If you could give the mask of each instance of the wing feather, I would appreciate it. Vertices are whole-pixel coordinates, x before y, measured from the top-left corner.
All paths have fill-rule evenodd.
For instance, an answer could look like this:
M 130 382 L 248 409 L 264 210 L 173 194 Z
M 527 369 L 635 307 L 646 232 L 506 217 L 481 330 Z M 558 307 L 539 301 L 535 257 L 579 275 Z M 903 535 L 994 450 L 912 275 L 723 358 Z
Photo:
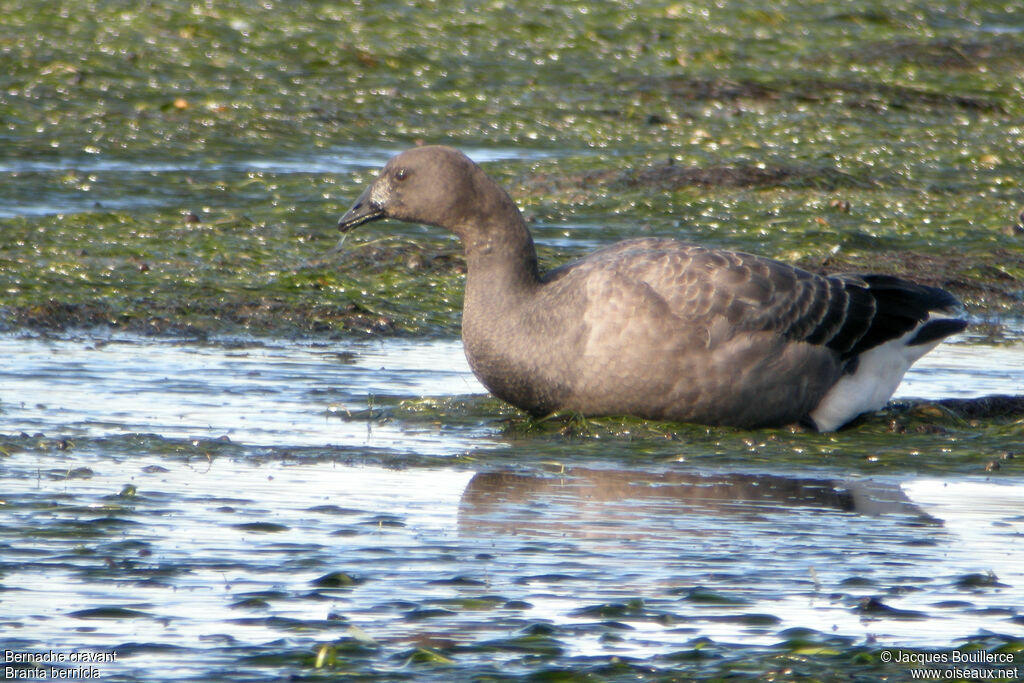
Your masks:
M 724 320 L 732 334 L 766 331 L 774 332 L 791 340 L 828 347 L 845 360 L 907 332 L 928 319 L 930 311 L 951 311 L 959 304 L 953 296 L 942 290 L 883 275 L 819 275 L 775 260 L 740 252 L 718 250 L 672 240 L 651 238 L 622 242 L 594 253 L 583 262 L 571 263 L 548 274 L 547 281 L 559 279 L 572 270 L 613 269 L 617 274 L 642 282 L 665 301 L 671 311 L 682 320 L 711 327 L 715 320 Z

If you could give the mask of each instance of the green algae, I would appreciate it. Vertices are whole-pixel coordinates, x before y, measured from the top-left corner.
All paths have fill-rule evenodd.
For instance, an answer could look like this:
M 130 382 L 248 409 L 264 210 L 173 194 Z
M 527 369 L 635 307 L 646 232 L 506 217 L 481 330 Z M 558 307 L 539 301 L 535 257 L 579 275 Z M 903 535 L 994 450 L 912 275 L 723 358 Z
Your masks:
M 709 8 L 700 3 L 661 2 L 625 7 L 587 3 L 371 3 L 150 3 L 145 10 L 97 0 L 79 6 L 57 1 L 1 4 L 0 46 L 7 68 L 0 78 L 4 185 L 0 198 L 33 211 L 1 219 L 0 282 L 7 326 L 61 328 L 100 324 L 145 331 L 452 334 L 458 326 L 460 256 L 444 236 L 394 224 L 352 237 L 358 255 L 324 259 L 334 239 L 331 224 L 371 176 L 369 169 L 301 172 L 304 162 L 323 169 L 322 154 L 343 158 L 361 147 L 397 149 L 421 141 L 545 151 L 555 157 L 489 164 L 535 222 L 540 235 L 581 224 L 608 226 L 585 239 L 613 241 L 643 230 L 814 263 L 835 257 L 870 269 L 875 255 L 919 253 L 935 255 L 940 276 L 975 309 L 1014 314 L 1021 300 L 1024 250 L 1012 226 L 1021 201 L 1016 180 L 1024 163 L 1020 72 L 1024 56 L 1013 36 L 1023 20 L 1014 3 L 940 4 L 909 1 L 845 13 L 817 3 L 790 1 L 765 9 L 737 0 Z M 251 160 L 289 161 L 289 170 L 252 170 Z M 581 252 L 566 244 L 544 255 L 554 264 Z M 941 267 L 952 253 L 978 266 Z

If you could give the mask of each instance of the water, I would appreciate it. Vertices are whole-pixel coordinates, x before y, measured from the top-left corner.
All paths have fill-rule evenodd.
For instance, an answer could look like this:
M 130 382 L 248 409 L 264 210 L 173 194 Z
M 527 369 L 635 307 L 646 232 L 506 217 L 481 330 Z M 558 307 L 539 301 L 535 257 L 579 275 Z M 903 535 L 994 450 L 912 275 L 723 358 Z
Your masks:
M 403 147 L 354 147 L 338 146 L 319 153 L 288 156 L 203 159 L 193 157 L 174 160 L 132 159 L 96 154 L 83 154 L 75 156 L 56 156 L 50 159 L 0 158 L 0 219 L 22 216 L 40 216 L 67 213 L 140 209 L 177 208 L 196 202 L 195 186 L 181 181 L 188 176 L 214 185 L 218 180 L 231 182 L 253 174 L 322 176 L 326 174 L 347 174 L 359 171 L 376 171 Z M 553 156 L 553 152 L 520 148 L 466 148 L 465 152 L 479 163 L 511 159 L 530 160 Z
M 292 342 L 252 340 L 205 343 L 114 335 L 56 338 L 8 335 L 0 337 L 0 384 L 2 388 L 4 433 L 51 433 L 96 438 L 113 434 L 155 434 L 167 439 L 220 438 L 256 446 L 316 446 L 359 441 L 403 453 L 456 454 L 468 448 L 501 447 L 486 426 L 437 440 L 435 428 L 367 422 L 351 416 L 372 410 L 374 400 L 423 396 L 482 395 L 487 392 L 471 373 L 458 340 L 431 341 L 385 340 L 332 342 Z M 946 343 L 913 366 L 893 398 L 940 399 L 1024 393 L 1024 352 L 1020 344 L 997 346 Z
M 116 652 L 118 661 L 98 664 L 104 678 L 156 680 L 263 675 L 307 665 L 322 643 L 343 644 L 356 669 L 397 676 L 418 652 L 444 652 L 462 666 L 527 671 L 537 660 L 571 663 L 604 657 L 658 658 L 689 649 L 697 639 L 768 647 L 802 628 L 853 643 L 945 649 L 979 633 L 1020 633 L 1024 586 L 1024 486 L 971 475 L 874 474 L 857 470 L 858 459 L 799 466 L 738 459 L 701 459 L 701 443 L 619 444 L 506 435 L 454 341 L 285 342 L 273 340 L 191 341 L 110 335 L 47 337 L 8 334 L 0 339 L 0 434 L 10 434 L 0 458 L 0 630 L 13 651 Z M 945 344 L 910 372 L 899 395 L 932 397 L 1022 392 L 1024 347 Z M 418 418 L 393 406 L 422 397 L 458 396 L 471 414 Z
M 6 369 L 0 377 L 3 388 L 5 432 L 60 432 L 71 437 L 98 437 L 113 434 L 155 434 L 168 439 L 228 439 L 255 446 L 318 446 L 343 443 L 369 443 L 399 452 L 451 454 L 479 444 L 478 438 L 487 436 L 473 432 L 439 441 L 434 430 L 352 420 L 352 412 L 366 411 L 375 397 L 461 394 L 485 391 L 468 369 L 459 341 L 424 343 L 392 340 L 333 344 L 260 341 L 213 344 L 124 337 L 120 338 L 55 340 L 12 337 L 0 339 Z

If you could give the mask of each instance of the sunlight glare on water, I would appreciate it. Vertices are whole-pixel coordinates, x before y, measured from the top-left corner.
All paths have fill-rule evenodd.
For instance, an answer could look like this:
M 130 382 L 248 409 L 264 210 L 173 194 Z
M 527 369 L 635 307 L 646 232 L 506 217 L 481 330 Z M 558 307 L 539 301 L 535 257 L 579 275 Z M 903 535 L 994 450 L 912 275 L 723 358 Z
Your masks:
M 486 442 L 486 432 L 471 434 L 468 442 L 451 433 L 442 439 L 408 426 L 374 423 L 369 434 L 367 421 L 342 419 L 351 413 L 368 409 L 376 397 L 437 397 L 486 393 L 469 369 L 459 341 L 399 341 L 290 343 L 267 341 L 197 343 L 128 337 L 56 339 L 10 335 L 0 337 L 0 395 L 4 408 L 4 432 L 49 432 L 56 428 L 77 434 L 150 433 L 169 438 L 228 438 L 253 445 L 319 445 L 357 442 L 395 449 L 409 448 L 433 454 L 456 452 Z M 943 344 L 910 369 L 895 398 L 956 398 L 1024 392 L 1024 344 L 998 346 Z
M 147 433 L 169 438 L 227 438 L 253 445 L 313 445 L 372 442 L 373 446 L 441 454 L 481 444 L 476 434 L 468 442 L 453 435 L 441 441 L 431 433 L 391 424 L 374 423 L 369 433 L 367 420 L 344 420 L 350 412 L 365 410 L 376 397 L 482 393 L 483 389 L 469 370 L 458 342 L 350 342 L 326 344 L 245 343 L 204 344 L 148 339 L 47 339 L 8 336 L 0 339 L 0 397 L 5 405 L 4 432 L 62 431 L 93 436 L 111 433 Z
M 1010 344 L 1000 345 L 988 345 L 961 343 L 940 345 L 913 365 L 896 391 L 895 398 L 921 398 L 933 400 L 945 398 L 968 398 L 996 394 L 1024 395 L 1024 342 L 1018 341 Z
M 294 156 L 229 158 L 215 161 L 193 158 L 174 160 L 126 159 L 105 155 L 87 155 L 49 159 L 0 159 L 0 215 L 0 219 L 22 216 L 43 216 L 56 214 L 166 207 L 171 208 L 189 204 L 194 198 L 188 193 L 153 192 L 143 195 L 124 192 L 118 184 L 101 182 L 86 192 L 61 184 L 60 179 L 72 174 L 91 174 L 101 179 L 106 173 L 122 182 L 139 178 L 159 186 L 159 178 L 187 173 L 211 180 L 218 178 L 243 178 L 252 173 L 276 175 L 309 175 L 342 174 L 382 167 L 389 158 L 402 151 L 401 147 L 341 147 L 329 148 L 317 154 L 303 154 Z M 480 163 L 517 159 L 528 160 L 553 156 L 555 152 L 519 147 L 464 148 L 469 156 Z M 40 177 L 48 177 L 51 182 L 46 190 L 41 188 Z M 115 186 L 104 192 L 109 185 Z
M 237 655 L 286 641 L 309 653 L 320 643 L 344 640 L 357 628 L 388 654 L 420 646 L 423 633 L 464 646 L 499 641 L 530 623 L 556 628 L 566 655 L 650 657 L 670 654 L 698 638 L 767 646 L 786 638 L 787 629 L 811 627 L 861 642 L 948 648 L 970 633 L 1004 631 L 1024 597 L 1024 557 L 1017 541 L 1024 532 L 1024 488 L 974 477 L 852 476 L 831 470 L 715 469 L 709 461 L 585 458 L 570 438 L 557 451 L 561 465 L 529 455 L 547 442 L 509 438 L 486 416 L 472 424 L 346 418 L 387 402 L 485 393 L 468 369 L 459 341 L 307 341 L 227 340 L 212 343 L 114 336 L 0 336 L 0 434 L 38 434 L 21 440 L 42 445 L 0 453 L 0 614 L 0 628 L 17 648 L 118 649 L 124 654 L 115 669 L 145 680 L 208 675 L 211 666 L 237 667 Z M 1020 343 L 996 346 L 944 344 L 909 374 L 901 395 L 935 397 L 1019 392 L 1022 378 Z M 351 583 L 335 589 L 320 581 L 339 572 Z M 453 465 L 415 463 L 424 455 L 451 459 Z M 389 654 L 380 666 L 398 668 L 404 658 Z M 130 643 L 141 643 L 145 656 L 132 657 Z M 625 624 L 607 638 L 608 621 Z
M 17 510 L 7 520 L 31 522 L 35 513 L 19 504 L 32 496 L 72 492 L 79 503 L 92 500 L 95 512 L 52 510 L 54 520 L 116 517 L 133 522 L 92 556 L 52 563 L 43 552 L 66 552 L 62 540 L 22 541 L 4 572 L 3 617 L 20 640 L 71 649 L 129 642 L 154 642 L 201 650 L 223 640 L 241 648 L 281 637 L 275 620 L 326 620 L 336 611 L 346 618 L 316 632 L 319 639 L 342 638 L 353 624 L 377 640 L 415 641 L 422 626 L 392 606 L 488 595 L 524 601 L 523 618 L 581 629 L 579 637 L 567 639 L 574 655 L 620 654 L 643 657 L 673 651 L 698 634 L 721 641 L 771 645 L 787 627 L 811 626 L 860 639 L 871 637 L 892 644 L 920 644 L 921 619 L 881 619 L 857 612 L 855 600 L 897 586 L 884 602 L 895 609 L 925 613 L 944 600 L 969 598 L 975 607 L 953 620 L 928 620 L 928 645 L 941 647 L 966 633 L 1005 626 L 1006 607 L 1024 599 L 1024 555 L 1015 540 L 1024 532 L 1024 489 L 975 480 L 955 483 L 913 479 L 897 484 L 883 480 L 835 481 L 835 487 L 859 486 L 865 495 L 884 498 L 903 488 L 907 513 L 858 514 L 795 498 L 783 479 L 779 499 L 710 498 L 703 480 L 732 482 L 734 475 L 679 470 L 667 476 L 676 491 L 652 490 L 643 471 L 570 469 L 561 477 L 519 475 L 514 489 L 503 488 L 504 478 L 466 470 L 416 468 L 404 471 L 329 462 L 248 461 L 230 458 L 184 462 L 142 455 L 137 459 L 92 457 L 90 478 L 71 482 L 45 478 L 4 500 Z M 670 606 L 688 616 L 686 621 L 620 617 L 632 626 L 611 644 L 586 633 L 597 617 L 580 609 L 638 600 L 654 615 Z M 326 600 L 298 600 L 321 576 L 338 569 L 358 578 L 359 584 Z M 994 570 L 1003 588 L 982 594 L 956 587 L 957 577 Z M 101 607 L 137 609 L 139 618 L 92 620 L 67 615 Z M 104 556 L 125 558 L 116 579 L 88 578 L 89 568 Z M 698 589 L 740 600 L 737 604 L 681 604 L 679 597 Z M 139 496 L 114 513 L 110 494 L 129 482 L 138 488 Z M 14 455 L 7 467 L 28 470 L 41 465 L 37 456 Z M 451 614 L 455 624 L 434 621 L 434 629 L 464 630 L 466 615 Z M 123 534 L 147 556 L 114 550 Z M 492 637 L 496 634 L 479 625 L 457 637 Z M 77 631 L 70 626 L 98 624 L 99 630 Z M 859 589 L 846 584 L 852 577 L 866 583 Z M 145 468 L 160 462 L 162 471 L 147 474 Z M 186 663 L 168 661 L 167 666 L 188 670 Z M 938 521 L 923 524 L 921 513 Z

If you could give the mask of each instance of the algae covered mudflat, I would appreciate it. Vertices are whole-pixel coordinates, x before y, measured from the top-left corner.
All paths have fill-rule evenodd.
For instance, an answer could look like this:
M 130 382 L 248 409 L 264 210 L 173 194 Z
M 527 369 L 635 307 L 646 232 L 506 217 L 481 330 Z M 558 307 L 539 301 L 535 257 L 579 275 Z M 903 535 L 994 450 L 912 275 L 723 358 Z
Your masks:
M 1018 176 L 1022 165 L 1020 9 L 1014 3 L 892 3 L 883 8 L 816 3 L 642 3 L 628 7 L 587 3 L 150 3 L 4 3 L 3 122 L 0 271 L 7 325 L 49 328 L 105 323 L 134 330 L 451 332 L 458 326 L 461 263 L 457 248 L 442 234 L 396 226 L 353 238 L 353 248 L 337 258 L 323 258 L 335 238 L 331 224 L 388 154 L 421 141 L 451 143 L 470 150 L 506 150 L 488 165 L 529 215 L 549 264 L 599 243 L 641 233 L 701 240 L 800 262 L 810 268 L 898 270 L 909 259 L 917 276 L 953 289 L 976 311 L 999 313 L 1019 305 L 1023 271 Z
M 1020 401 L 956 402 L 992 393 L 1019 394 L 1024 247 L 1020 171 L 1024 166 L 1024 11 L 1018 2 L 499 2 L 0 2 L 0 470 L 0 633 L 11 652 L 116 652 L 99 670 L 108 680 L 510 680 L 905 680 L 924 655 L 981 653 L 1021 667 L 1020 476 L 1024 463 Z M 840 434 L 717 429 L 631 420 L 528 419 L 481 393 L 456 359 L 464 264 L 458 244 L 438 230 L 386 222 L 352 235 L 337 255 L 335 222 L 389 155 L 420 142 L 458 145 L 507 187 L 530 221 L 545 267 L 626 236 L 670 236 L 774 256 L 814 269 L 901 272 L 959 294 L 973 320 L 969 335 L 914 370 L 898 403 Z

